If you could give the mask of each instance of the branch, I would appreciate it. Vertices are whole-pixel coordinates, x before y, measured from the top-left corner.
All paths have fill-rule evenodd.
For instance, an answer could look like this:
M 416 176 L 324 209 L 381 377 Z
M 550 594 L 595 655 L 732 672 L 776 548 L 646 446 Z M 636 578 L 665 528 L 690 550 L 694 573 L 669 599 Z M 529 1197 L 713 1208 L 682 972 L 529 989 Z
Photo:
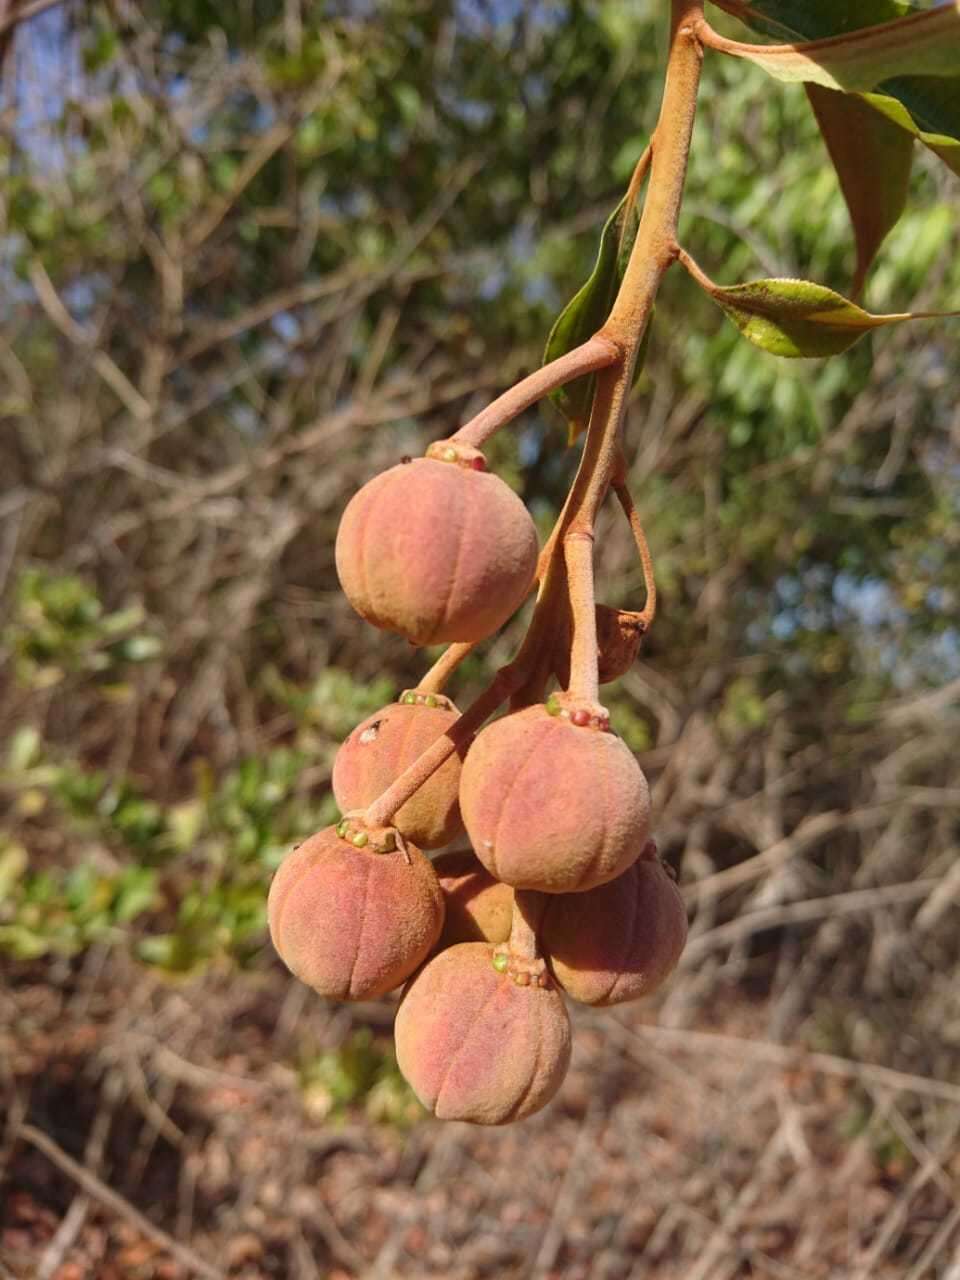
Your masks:
M 36 258 L 30 265 L 28 274 L 42 308 L 55 328 L 72 343 L 89 352 L 92 366 L 101 378 L 114 392 L 137 421 L 147 421 L 154 415 L 151 406 L 107 353 L 95 347 L 95 339 L 72 317 L 60 298 L 46 269 Z
M 15 8 L 13 12 L 0 19 L 0 36 L 26 21 L 63 2 L 63 0 L 31 0 L 31 2 Z
M 713 951 L 732 944 L 759 932 L 780 927 L 814 922 L 837 916 L 911 903 L 927 897 L 941 884 L 941 877 L 926 877 L 918 880 L 824 896 L 820 898 L 792 902 L 748 913 L 690 939 L 681 962 L 684 967 L 688 967 Z
M 703 54 L 695 30 L 703 15 L 703 0 L 672 0 L 671 43 L 660 113 L 654 136 L 646 197 L 630 258 L 610 314 L 599 332 L 624 351 L 622 360 L 599 373 L 581 462 L 554 536 L 554 553 L 546 569 L 527 641 L 546 628 L 567 583 L 562 549 L 567 533 L 593 533 L 596 515 L 618 467 L 621 454 L 621 434 L 639 348 L 663 276 L 676 257 L 677 224 L 690 149 Z
M 152 1240 L 189 1270 L 208 1280 L 225 1280 L 225 1272 L 206 1262 L 187 1246 L 179 1242 L 153 1223 L 131 1204 L 70 1156 L 49 1136 L 30 1124 L 21 1124 L 17 1136 L 47 1156 L 58 1168 L 75 1182 L 93 1199 L 126 1219 L 142 1234 Z
M 671 1051 L 708 1054 L 727 1053 L 741 1060 L 745 1058 L 763 1062 L 792 1071 L 807 1069 L 844 1078 L 870 1082 L 897 1092 L 908 1092 L 939 1099 L 955 1106 L 960 1105 L 960 1085 L 899 1071 L 879 1065 L 779 1044 L 714 1033 L 647 1025 L 635 1029 L 627 1027 L 616 1015 L 609 1017 L 610 1011 L 603 1011 L 607 1017 L 604 1026 L 617 1026 L 625 1037 L 661 1045 Z
M 673 0 L 672 37 L 660 114 L 654 136 L 649 182 L 634 246 L 617 296 L 601 332 L 627 351 L 627 357 L 619 366 L 600 374 L 581 465 L 573 488 L 570 516 L 571 527 L 591 529 L 615 469 L 620 447 L 620 436 L 639 346 L 662 278 L 676 256 L 677 225 L 689 154 L 703 54 L 695 31 L 702 18 L 702 0 Z

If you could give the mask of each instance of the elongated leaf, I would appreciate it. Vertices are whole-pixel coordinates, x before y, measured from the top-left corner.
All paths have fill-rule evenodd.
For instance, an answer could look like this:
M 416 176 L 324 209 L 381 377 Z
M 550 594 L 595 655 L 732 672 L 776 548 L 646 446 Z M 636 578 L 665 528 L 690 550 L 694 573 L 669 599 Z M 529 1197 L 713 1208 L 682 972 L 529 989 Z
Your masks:
M 850 4 L 829 0 L 752 0 L 746 11 L 736 10 L 748 26 L 765 34 L 807 43 L 800 50 L 781 45 L 759 46 L 730 42 L 727 51 L 755 62 L 774 77 L 789 82 L 801 81 L 860 95 L 874 107 L 935 151 L 955 172 L 960 173 L 960 0 L 920 12 L 908 12 L 895 0 L 858 0 Z
M 778 79 L 788 82 L 811 82 L 844 92 L 868 92 L 897 77 L 952 77 L 960 74 L 960 0 L 953 0 L 950 4 L 930 11 L 910 14 L 895 21 L 848 32 L 796 47 L 789 45 L 756 45 L 734 41 L 729 42 L 728 52 L 756 63 Z
M 826 38 L 893 21 L 917 11 L 917 5 L 904 0 L 781 0 L 748 0 L 746 7 L 737 5 L 734 12 L 753 30 L 779 41 L 808 40 Z M 722 0 L 717 0 L 721 9 L 726 7 Z
M 623 276 L 636 235 L 638 216 L 636 200 L 628 204 L 626 195 L 610 216 L 603 228 L 597 260 L 590 277 L 561 312 L 548 337 L 543 362 L 547 363 L 565 354 L 591 337 L 606 320 Z M 595 387 L 595 374 L 577 379 L 551 394 L 551 399 L 567 421 L 570 444 L 574 442 L 587 425 Z M 642 366 L 649 326 L 637 362 L 637 376 Z
M 854 294 L 859 295 L 871 264 L 884 238 L 896 223 L 904 209 L 909 182 L 914 137 L 875 110 L 860 97 L 838 93 L 814 84 L 807 84 L 806 90 L 837 174 L 853 225 L 857 252 L 857 264 L 853 287 Z
M 721 307 L 749 341 L 766 351 L 787 358 L 822 357 L 843 352 L 870 330 L 905 320 L 930 317 L 932 313 L 908 313 L 872 314 L 830 289 L 809 281 L 786 279 L 766 279 L 730 287 L 701 283 L 714 301 Z M 940 315 L 957 315 L 952 312 Z

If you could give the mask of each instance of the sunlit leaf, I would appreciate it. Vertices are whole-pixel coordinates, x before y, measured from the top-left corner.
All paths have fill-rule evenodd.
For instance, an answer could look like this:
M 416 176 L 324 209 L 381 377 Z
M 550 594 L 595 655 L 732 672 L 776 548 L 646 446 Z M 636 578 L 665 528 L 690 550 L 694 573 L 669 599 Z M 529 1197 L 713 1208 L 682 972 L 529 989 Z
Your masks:
M 721 307 L 749 341 L 766 351 L 787 358 L 828 356 L 844 351 L 870 330 L 905 320 L 928 317 L 931 313 L 908 313 L 872 314 L 830 289 L 809 281 L 789 279 L 765 279 L 730 287 L 702 284 L 713 300 Z
M 39 731 L 33 726 L 24 725 L 15 730 L 8 745 L 7 754 L 7 766 L 14 774 L 23 773 L 35 762 L 40 753 L 41 747 L 41 737 Z
M 803 31 L 803 48 L 784 44 L 765 46 L 733 41 L 729 42 L 729 52 L 760 65 L 774 77 L 789 82 L 811 82 L 845 92 L 868 92 L 897 77 L 952 77 L 960 74 L 960 0 L 930 11 L 909 14 L 892 21 L 811 40 Z
M 913 147 L 912 136 L 880 114 L 857 96 L 841 94 L 814 84 L 808 84 L 807 93 L 838 176 L 854 229 L 857 253 L 853 292 L 859 294 L 871 264 L 884 238 L 896 223 L 904 209 L 908 189 Z
M 736 5 L 736 13 L 752 29 L 781 41 L 787 40 L 823 38 L 892 21 L 916 11 L 916 7 L 907 0 L 844 0 L 843 4 L 835 0 L 750 0 L 745 6 Z
M 898 84 L 905 102 L 908 98 L 912 109 L 907 110 L 903 102 L 884 93 L 871 93 L 862 95 L 864 100 L 894 123 L 911 132 L 941 158 L 954 173 L 960 175 L 960 78 L 944 79 L 929 76 L 927 85 L 923 85 L 924 77 L 904 77 Z
M 805 42 L 802 50 L 783 45 L 761 46 L 732 41 L 726 46 L 729 53 L 752 60 L 781 81 L 814 83 L 826 88 L 860 94 L 868 103 L 932 148 L 954 171 L 960 173 L 960 0 L 917 13 L 889 0 L 861 0 L 854 4 L 837 4 L 830 0 L 758 0 L 735 11 L 750 28 L 781 41 Z

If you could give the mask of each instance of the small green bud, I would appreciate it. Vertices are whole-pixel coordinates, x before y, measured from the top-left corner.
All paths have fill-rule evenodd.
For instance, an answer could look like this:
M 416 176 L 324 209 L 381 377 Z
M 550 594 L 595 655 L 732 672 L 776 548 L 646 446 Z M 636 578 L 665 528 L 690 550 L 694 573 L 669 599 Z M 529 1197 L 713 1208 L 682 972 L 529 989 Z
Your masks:
M 341 838 L 345 837 L 347 830 L 347 821 L 344 817 L 336 826 L 336 833 Z
M 353 834 L 351 838 L 351 843 L 357 848 L 363 848 L 369 843 L 369 835 L 365 832 L 361 831 Z
M 453 462 L 457 461 L 458 455 L 456 449 L 449 447 L 443 450 L 442 459 L 448 462 Z
M 560 704 L 555 695 L 551 695 L 546 704 L 547 713 L 552 716 L 556 716 L 560 714 L 562 709 Z
M 401 702 L 406 705 L 414 705 L 417 700 L 415 693 L 411 692 L 407 692 L 402 696 Z
M 433 694 L 428 694 L 424 699 L 426 707 L 435 708 L 439 705 L 438 699 Z
M 492 963 L 495 970 L 501 973 L 506 972 L 509 962 L 509 958 L 507 954 L 503 953 L 495 953 L 492 959 Z

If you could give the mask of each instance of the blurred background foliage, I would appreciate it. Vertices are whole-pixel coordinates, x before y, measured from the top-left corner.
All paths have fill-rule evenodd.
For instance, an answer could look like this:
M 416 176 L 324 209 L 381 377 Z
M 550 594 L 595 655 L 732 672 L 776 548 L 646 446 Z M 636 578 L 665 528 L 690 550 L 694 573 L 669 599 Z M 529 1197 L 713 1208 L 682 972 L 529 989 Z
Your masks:
M 5 964 L 42 965 L 106 944 L 168 973 L 269 967 L 264 901 L 270 875 L 289 845 L 335 817 L 328 779 L 337 743 L 357 721 L 415 682 L 429 658 L 362 624 L 337 592 L 333 539 L 345 498 L 372 473 L 442 437 L 537 362 L 553 317 L 590 271 L 600 227 L 619 197 L 656 118 L 665 34 L 661 2 L 609 0 L 184 3 L 97 1 L 50 9 L 4 40 L 0 204 L 5 305 L 0 356 L 0 584 L 2 599 L 0 942 Z M 831 1025 L 820 1002 L 856 992 L 860 1047 L 933 1071 L 942 1049 L 894 1034 L 899 1008 L 943 1033 L 944 975 L 956 957 L 957 743 L 960 454 L 955 327 L 927 321 L 876 334 L 833 361 L 779 361 L 749 346 L 681 271 L 672 271 L 659 301 L 649 357 L 629 415 L 630 478 L 658 564 L 662 609 L 640 662 L 608 695 L 615 721 L 654 782 L 659 836 L 694 909 L 690 974 L 676 998 L 693 1017 L 721 963 L 753 993 L 791 981 L 772 1035 Z M 717 282 L 798 275 L 848 290 L 855 256 L 842 198 L 802 90 L 773 84 L 756 68 L 708 55 L 681 236 Z M 956 308 L 960 295 L 957 179 L 918 150 L 907 212 L 883 249 L 865 294 L 872 310 Z M 577 461 L 546 405 L 497 438 L 489 457 L 548 529 Z M 303 1066 L 304 1080 L 339 1108 L 353 1099 L 354 1076 L 398 1108 L 389 1071 L 363 1040 Z M 634 606 L 641 589 L 627 531 L 609 509 L 599 539 L 600 598 Z M 452 693 L 463 706 L 518 643 L 522 617 L 465 667 Z M 816 899 L 826 905 L 791 931 L 789 905 Z M 724 922 L 757 914 L 757 929 L 723 934 Z

